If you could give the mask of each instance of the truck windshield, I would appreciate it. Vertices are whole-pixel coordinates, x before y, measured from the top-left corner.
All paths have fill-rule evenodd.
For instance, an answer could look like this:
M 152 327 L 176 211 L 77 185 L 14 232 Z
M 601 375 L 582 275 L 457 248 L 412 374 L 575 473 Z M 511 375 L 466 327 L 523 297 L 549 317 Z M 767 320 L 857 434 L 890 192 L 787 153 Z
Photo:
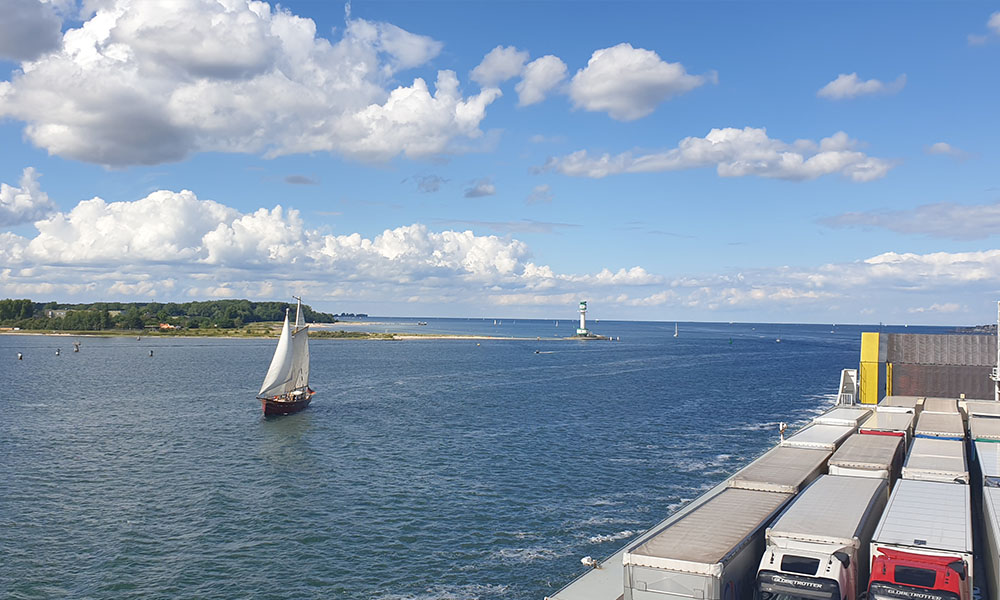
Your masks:
M 882 582 L 872 582 L 870 588 L 870 592 L 869 596 L 870 600 L 958 600 L 959 596 L 952 592 L 941 590 L 926 589 Z
M 761 571 L 758 575 L 755 593 L 755 600 L 840 600 L 839 586 L 837 582 L 829 579 L 799 576 L 769 571 Z

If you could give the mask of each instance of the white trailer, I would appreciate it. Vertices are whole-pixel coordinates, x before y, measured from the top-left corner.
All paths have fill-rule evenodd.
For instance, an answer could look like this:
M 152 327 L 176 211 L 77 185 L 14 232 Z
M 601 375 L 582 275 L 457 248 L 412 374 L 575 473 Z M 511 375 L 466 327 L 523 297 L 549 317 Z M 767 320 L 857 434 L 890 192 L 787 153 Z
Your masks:
M 916 413 L 920 413 L 923 397 L 918 396 L 886 396 L 877 404 L 878 408 L 891 407 L 907 408 Z
M 850 435 L 856 431 L 857 427 L 838 425 L 812 424 L 805 427 L 781 442 L 782 447 L 790 447 L 826 450 L 832 452 Z
M 983 488 L 983 533 L 982 537 L 985 547 L 982 552 L 984 560 L 982 562 L 986 568 L 989 586 L 993 593 L 988 597 L 996 599 L 1000 596 L 1000 488 L 996 487 Z
M 915 437 L 930 437 L 957 440 L 961 441 L 965 439 L 965 427 L 961 416 L 958 412 L 952 413 L 931 412 L 923 411 L 918 418 L 915 430 Z
M 871 409 L 858 406 L 839 406 L 813 419 L 812 423 L 816 424 L 846 426 L 856 428 L 872 413 Z
M 884 410 L 880 408 L 865 421 L 861 425 L 859 429 L 861 434 L 892 435 L 900 437 L 904 440 L 904 449 L 908 448 L 913 435 L 914 413 L 906 409 L 894 410 Z
M 871 542 L 872 565 L 868 597 L 875 599 L 945 600 L 956 597 L 960 600 L 971 600 L 973 587 L 973 542 L 969 486 L 901 479 L 896 484 Z
M 975 464 L 978 471 L 978 480 L 980 487 L 1000 487 L 1000 444 L 993 442 L 982 441 L 974 443 Z
M 827 450 L 778 446 L 773 449 L 740 471 L 731 478 L 729 486 L 734 488 L 795 494 L 824 472 L 831 452 Z
M 624 572 L 624 600 L 664 600 L 672 598 L 715 600 L 750 598 L 758 564 L 764 549 L 764 529 L 791 498 L 791 494 L 731 488 L 727 488 L 681 518 L 672 522 L 650 537 L 627 549 L 622 557 Z
M 973 415 L 995 415 L 1000 416 L 1000 402 L 992 400 L 964 400 L 963 411 L 967 419 Z
M 831 475 L 825 475 L 813 482 L 786 508 L 766 531 L 766 548 L 757 573 L 757 597 L 805 597 L 818 600 L 856 600 L 868 586 L 870 540 L 887 501 L 889 485 L 887 479 Z
M 972 441 L 985 441 L 1000 442 L 1000 417 L 996 416 L 972 415 L 969 420 L 969 429 Z
M 945 439 L 923 438 L 915 438 L 902 469 L 902 479 L 949 483 L 968 484 L 969 480 L 968 466 L 963 442 Z
M 859 433 L 849 437 L 833 455 L 828 462 L 829 475 L 881 478 L 893 483 L 899 476 L 903 457 L 903 438 L 898 436 L 876 435 L 864 435 Z M 888 495 L 888 487 L 885 494 Z
M 923 402 L 922 408 L 922 412 L 958 413 L 959 413 L 958 403 L 959 399 L 955 398 L 935 397 L 926 397 Z

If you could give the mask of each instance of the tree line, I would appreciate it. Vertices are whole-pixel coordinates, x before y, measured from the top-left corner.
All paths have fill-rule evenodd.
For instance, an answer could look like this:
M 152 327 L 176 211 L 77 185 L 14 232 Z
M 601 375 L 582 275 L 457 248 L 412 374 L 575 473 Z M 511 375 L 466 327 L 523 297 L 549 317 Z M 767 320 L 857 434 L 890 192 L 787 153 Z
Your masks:
M 294 319 L 295 305 L 287 302 L 254 302 L 234 299 L 177 303 L 139 303 L 101 302 L 85 304 L 47 303 L 35 302 L 29 299 L 0 299 L 0 326 L 27 329 L 96 331 L 110 329 L 136 330 L 166 324 L 179 328 L 238 328 L 251 323 L 283 320 L 286 309 L 291 309 L 290 317 Z M 307 322 L 332 323 L 338 321 L 333 314 L 315 311 L 303 303 L 304 318 Z

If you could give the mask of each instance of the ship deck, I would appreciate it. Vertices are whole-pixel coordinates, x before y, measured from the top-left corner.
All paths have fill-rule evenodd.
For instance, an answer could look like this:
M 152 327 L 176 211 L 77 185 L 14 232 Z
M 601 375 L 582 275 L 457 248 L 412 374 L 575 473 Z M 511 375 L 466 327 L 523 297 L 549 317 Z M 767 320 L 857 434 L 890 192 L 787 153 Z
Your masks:
M 875 340 L 863 337 L 860 367 L 861 377 L 858 394 L 866 408 L 871 408 L 885 397 L 887 406 L 900 405 L 911 408 L 919 418 L 925 399 L 931 399 L 931 409 L 947 403 L 949 408 L 953 401 L 960 414 L 968 414 L 966 398 L 973 399 L 968 407 L 983 401 L 993 406 L 993 381 L 986 382 L 997 357 L 997 336 L 972 335 L 875 334 Z M 633 539 L 612 555 L 600 561 L 553 594 L 546 596 L 546 600 L 621 600 L 624 596 L 623 555 L 730 486 L 745 472 L 751 472 L 781 447 L 780 443 L 717 485 Z M 973 536 L 977 540 L 973 573 L 985 574 L 981 553 L 982 525 L 973 510 Z M 1000 599 L 1000 590 L 993 590 L 988 595 L 985 578 L 974 581 L 981 598 Z M 818 422 L 814 420 L 802 428 L 807 429 Z M 928 413 L 929 421 L 937 418 Z M 839 409 L 832 405 L 831 412 Z

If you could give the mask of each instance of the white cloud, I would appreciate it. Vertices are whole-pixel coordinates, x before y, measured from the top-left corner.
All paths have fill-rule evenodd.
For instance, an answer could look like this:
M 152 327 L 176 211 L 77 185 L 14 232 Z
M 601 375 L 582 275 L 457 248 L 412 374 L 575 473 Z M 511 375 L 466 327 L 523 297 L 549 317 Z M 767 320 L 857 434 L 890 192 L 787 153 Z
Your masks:
M 937 142 L 925 148 L 925 153 L 932 155 L 945 155 L 960 159 L 964 159 L 968 157 L 967 153 L 960 149 L 951 145 L 946 142 Z
M 475 182 L 471 187 L 467 188 L 464 194 L 464 197 L 469 198 L 476 198 L 495 195 L 496 189 L 490 178 L 484 178 Z
M 673 96 L 685 93 L 702 85 L 711 78 L 703 76 L 690 75 L 680 63 L 665 62 L 653 51 L 633 47 L 626 42 L 612 47 L 598 50 L 593 53 L 586 68 L 579 70 L 572 79 L 569 88 L 569 94 L 575 106 L 590 111 L 605 111 L 614 119 L 622 121 L 636 120 L 653 112 L 658 105 Z
M 905 234 L 924 234 L 932 237 L 965 240 L 981 239 L 996 235 L 1000 230 L 1000 204 L 974 205 L 962 205 L 951 203 L 938 203 L 919 206 L 910 210 L 851 212 L 819 220 L 822 224 L 832 227 L 878 227 Z
M 908 312 L 913 314 L 926 313 L 955 313 L 963 308 L 957 303 L 935 303 L 927 307 L 917 307 L 908 309 Z
M 987 23 L 987 27 L 992 30 L 993 34 L 1000 35 L 1000 11 L 999 11 L 991 14 L 991 15 Z
M 567 73 L 567 67 L 563 61 L 554 55 L 546 55 L 529 63 L 524 67 L 521 81 L 514 87 L 519 97 L 518 106 L 526 106 L 538 103 L 544 100 L 549 91 L 559 85 L 565 80 Z
M 20 187 L 14 187 L 4 183 L 0 183 L 0 226 L 11 226 L 33 221 L 43 218 L 55 210 L 55 205 L 51 202 L 46 193 L 41 190 L 37 180 L 38 176 L 34 168 L 30 167 L 24 169 L 20 183 Z
M 53 4 L 36 0 L 7 0 L 0 14 L 0 58 L 19 61 L 29 61 L 57 48 L 61 40 L 61 20 Z
M 892 166 L 887 160 L 870 157 L 854 149 L 858 144 L 841 131 L 817 143 L 807 140 L 800 140 L 790 144 L 768 137 L 765 128 L 740 128 L 712 129 L 705 138 L 688 137 L 681 140 L 676 148 L 660 153 L 634 156 L 630 151 L 614 156 L 607 154 L 592 158 L 585 149 L 560 158 L 550 158 L 544 168 L 558 171 L 566 175 L 599 178 L 614 174 L 671 171 L 714 166 L 721 177 L 755 176 L 791 180 L 806 180 L 837 173 L 855 182 L 865 182 L 884 177 Z
M 902 74 L 893 82 L 885 83 L 876 79 L 872 79 L 865 81 L 861 80 L 855 72 L 850 74 L 841 74 L 834 80 L 827 84 L 817 92 L 817 96 L 835 100 L 854 98 L 863 95 L 886 94 L 894 94 L 902 90 L 906 83 L 906 75 Z
M 514 46 L 506 47 L 498 45 L 486 55 L 479 65 L 472 70 L 471 79 L 485 88 L 494 87 L 520 74 L 529 56 L 528 51 L 519 51 Z
M 482 136 L 479 126 L 489 106 L 501 93 L 491 88 L 464 98 L 454 72 L 439 70 L 433 93 L 421 77 L 407 85 L 392 85 L 396 72 L 425 64 L 440 52 L 441 43 L 388 24 L 349 18 L 341 38 L 333 43 L 316 35 L 316 23 L 260 2 L 180 0 L 169 2 L 131 2 L 116 0 L 103 3 L 88 21 L 64 34 L 61 47 L 23 66 L 10 81 L 0 82 L 0 116 L 26 122 L 25 136 L 36 145 L 62 157 L 113 166 L 178 161 L 192 153 L 204 151 L 262 153 L 268 156 L 326 151 L 358 159 L 384 161 L 400 154 L 415 157 L 462 151 L 462 144 Z

